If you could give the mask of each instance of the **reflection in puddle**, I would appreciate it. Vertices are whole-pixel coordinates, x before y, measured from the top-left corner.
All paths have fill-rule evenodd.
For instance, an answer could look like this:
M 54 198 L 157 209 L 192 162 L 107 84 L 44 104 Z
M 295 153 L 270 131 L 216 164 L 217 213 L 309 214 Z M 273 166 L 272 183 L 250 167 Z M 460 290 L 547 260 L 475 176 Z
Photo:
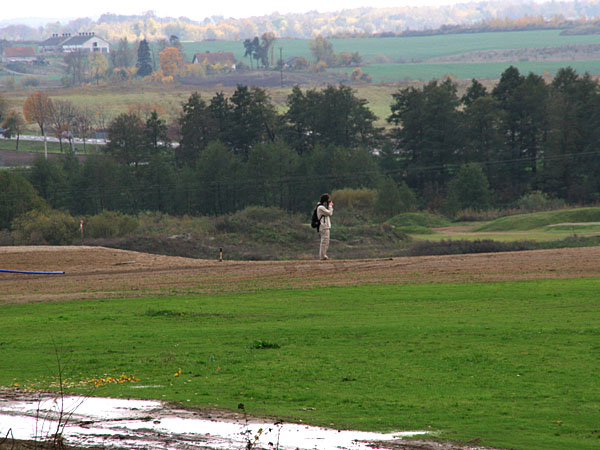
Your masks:
M 153 401 L 73 397 L 64 397 L 64 403 L 54 397 L 37 400 L 0 401 L 0 435 L 4 437 L 10 428 L 15 439 L 37 439 L 50 436 L 56 432 L 58 414 L 61 410 L 71 416 L 62 436 L 67 443 L 82 446 L 103 446 L 109 448 L 148 449 L 222 449 L 245 448 L 249 440 L 257 444 L 251 448 L 264 449 L 316 450 L 337 449 L 368 450 L 367 443 L 371 441 L 391 441 L 406 436 L 420 435 L 426 432 L 403 432 L 387 434 L 330 429 L 287 423 L 246 423 L 230 420 L 219 420 L 203 417 L 196 411 L 173 409 L 161 402 Z

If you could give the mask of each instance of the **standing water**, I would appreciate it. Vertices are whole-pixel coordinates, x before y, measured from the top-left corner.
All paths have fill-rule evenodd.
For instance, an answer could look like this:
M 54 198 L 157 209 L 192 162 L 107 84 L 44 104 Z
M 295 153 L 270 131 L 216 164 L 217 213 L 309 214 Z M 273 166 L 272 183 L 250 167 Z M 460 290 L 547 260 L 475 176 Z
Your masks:
M 11 431 L 14 439 L 27 440 L 40 440 L 49 438 L 59 431 L 67 444 L 81 446 L 101 446 L 107 448 L 188 450 L 193 449 L 231 449 L 332 450 L 342 449 L 355 450 L 369 450 L 373 448 L 367 444 L 378 441 L 391 442 L 404 437 L 427 433 L 422 431 L 390 433 L 386 434 L 332 429 L 288 423 L 261 421 L 216 419 L 202 413 L 183 409 L 175 409 L 159 401 L 132 400 L 70 396 L 62 398 L 56 395 L 32 399 L 5 400 L 0 398 L 0 437 L 5 437 Z M 384 442 L 379 442 L 380 448 L 385 448 Z

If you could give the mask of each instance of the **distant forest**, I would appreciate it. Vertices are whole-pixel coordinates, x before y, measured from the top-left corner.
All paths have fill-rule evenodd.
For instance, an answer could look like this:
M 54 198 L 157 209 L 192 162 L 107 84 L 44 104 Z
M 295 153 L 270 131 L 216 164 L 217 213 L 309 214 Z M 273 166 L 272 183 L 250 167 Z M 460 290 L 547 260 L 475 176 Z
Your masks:
M 560 28 L 572 33 L 600 33 L 600 1 L 555 1 L 544 3 L 505 1 L 476 2 L 439 7 L 358 8 L 326 13 L 312 12 L 301 14 L 285 14 L 273 13 L 269 15 L 238 19 L 215 16 L 197 22 L 184 17 L 176 18 L 160 18 L 150 11 L 141 15 L 125 16 L 105 13 L 96 20 L 81 18 L 64 23 L 60 22 L 50 23 L 42 27 L 11 24 L 0 28 L 0 39 L 24 41 L 40 41 L 55 33 L 92 31 L 110 41 L 126 38 L 131 41 L 164 39 L 174 35 L 185 41 L 220 40 L 240 40 L 270 32 L 281 38 L 293 38 L 308 39 L 317 35 L 342 37 L 373 36 L 390 36 L 541 29 L 546 28 Z

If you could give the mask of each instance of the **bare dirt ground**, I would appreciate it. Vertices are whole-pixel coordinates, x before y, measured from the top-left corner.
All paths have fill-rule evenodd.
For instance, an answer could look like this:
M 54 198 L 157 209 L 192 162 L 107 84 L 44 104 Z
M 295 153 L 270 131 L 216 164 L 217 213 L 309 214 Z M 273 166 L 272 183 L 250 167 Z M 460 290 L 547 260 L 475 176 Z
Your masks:
M 247 292 L 271 288 L 289 288 L 377 283 L 390 284 L 476 282 L 557 278 L 600 277 L 600 247 L 481 254 L 325 261 L 311 260 L 258 262 L 250 261 L 215 261 L 157 255 L 98 247 L 76 246 L 55 247 L 48 246 L 0 247 L 0 270 L 65 271 L 65 275 L 32 275 L 0 272 L 0 304 L 6 303 L 136 297 L 156 295 L 177 295 L 238 292 Z

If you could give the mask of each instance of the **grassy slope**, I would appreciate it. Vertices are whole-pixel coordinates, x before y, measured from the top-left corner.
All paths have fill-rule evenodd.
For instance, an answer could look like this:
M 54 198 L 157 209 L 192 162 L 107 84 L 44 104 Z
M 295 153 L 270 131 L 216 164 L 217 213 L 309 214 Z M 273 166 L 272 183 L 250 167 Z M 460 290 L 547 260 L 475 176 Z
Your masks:
M 178 401 L 191 406 L 234 408 L 242 401 L 248 411 L 312 423 L 372 430 L 427 429 L 442 431 L 441 437 L 467 441 L 481 437 L 483 444 L 520 449 L 597 449 L 600 393 L 597 381 L 600 322 L 597 280 L 556 280 L 546 281 L 490 284 L 407 286 L 373 286 L 295 291 L 267 291 L 254 294 L 204 297 L 173 297 L 3 306 L 3 319 L 0 324 L 0 384 L 44 387 L 56 379 L 55 346 L 61 352 L 65 374 L 73 384 L 85 379 L 128 374 L 141 379 L 138 383 L 108 384 L 98 388 L 96 395 L 153 398 Z
M 421 213 L 415 212 L 413 213 L 405 213 L 399 214 L 386 221 L 387 224 L 391 225 L 398 230 L 410 234 L 429 234 L 434 232 L 431 228 L 451 226 L 451 224 L 449 220 L 442 216 L 428 213 Z
M 496 231 L 524 231 L 538 229 L 552 224 L 571 223 L 600 222 L 600 207 L 591 207 L 587 208 L 581 208 L 564 210 L 550 211 L 528 214 L 522 214 L 504 217 L 493 221 L 478 227 L 473 230 L 477 232 Z

